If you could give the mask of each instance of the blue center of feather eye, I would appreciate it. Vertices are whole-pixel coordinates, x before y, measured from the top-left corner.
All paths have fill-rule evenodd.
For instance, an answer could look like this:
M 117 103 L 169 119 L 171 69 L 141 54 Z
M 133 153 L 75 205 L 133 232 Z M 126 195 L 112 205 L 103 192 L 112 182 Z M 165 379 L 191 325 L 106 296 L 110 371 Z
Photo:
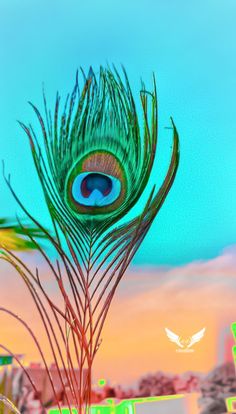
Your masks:
M 85 172 L 76 176 L 72 185 L 72 197 L 76 202 L 85 206 L 96 207 L 103 207 L 112 204 L 119 196 L 121 192 L 121 184 L 119 179 L 113 176 L 98 172 Z
M 106 196 L 111 192 L 112 188 L 112 181 L 110 177 L 108 176 L 97 173 L 90 173 L 82 180 L 81 185 L 81 192 L 83 196 L 84 197 L 88 198 L 93 191 L 96 190 L 100 191 L 103 196 Z

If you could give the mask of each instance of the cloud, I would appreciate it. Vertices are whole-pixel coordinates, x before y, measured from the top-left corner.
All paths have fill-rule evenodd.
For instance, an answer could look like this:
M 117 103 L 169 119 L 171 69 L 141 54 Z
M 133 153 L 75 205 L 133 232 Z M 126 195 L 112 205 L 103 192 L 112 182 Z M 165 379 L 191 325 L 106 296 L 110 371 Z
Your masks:
M 213 289 L 217 286 L 228 288 L 236 289 L 236 246 L 229 246 L 218 256 L 208 260 L 198 260 L 181 266 L 169 267 L 151 267 L 145 266 L 144 268 L 140 267 L 132 267 L 127 273 L 122 281 L 123 285 L 120 291 L 124 294 L 128 293 L 133 296 L 136 292 L 147 291 L 155 289 L 170 290 L 174 291 L 179 289 L 190 290 L 197 286 L 200 287 L 210 287 Z

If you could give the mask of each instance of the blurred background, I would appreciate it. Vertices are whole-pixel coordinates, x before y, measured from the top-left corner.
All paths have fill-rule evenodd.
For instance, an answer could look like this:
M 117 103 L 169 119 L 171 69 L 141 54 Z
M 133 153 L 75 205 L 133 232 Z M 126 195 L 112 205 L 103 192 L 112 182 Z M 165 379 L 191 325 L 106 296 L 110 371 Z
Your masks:
M 64 97 L 72 90 L 77 69 L 81 67 L 87 72 L 91 64 L 95 72 L 102 66 L 115 64 L 119 70 L 123 64 L 129 76 L 134 95 L 138 101 L 141 78 L 149 89 L 152 85 L 152 73 L 156 75 L 159 106 L 159 141 L 156 160 L 150 184 L 162 182 L 171 151 L 170 115 L 174 118 L 180 136 L 181 148 L 180 166 L 173 188 L 119 288 L 104 330 L 103 341 L 94 366 L 94 379 L 105 377 L 113 383 L 134 386 L 142 375 L 160 370 L 180 375 L 186 371 L 198 371 L 205 374 L 220 364 L 232 361 L 230 323 L 236 320 L 236 222 L 235 218 L 236 204 L 236 111 L 235 103 L 236 81 L 236 28 L 235 24 L 236 4 L 234 0 L 176 0 L 121 0 L 117 1 L 99 0 L 34 0 L 0 0 L 0 159 L 4 160 L 6 172 L 11 174 L 12 184 L 27 208 L 46 225 L 51 226 L 39 182 L 32 161 L 28 141 L 16 120 L 37 125 L 37 121 L 27 101 L 31 101 L 42 110 L 42 84 L 44 84 L 49 107 L 54 107 L 56 90 Z M 0 304 L 17 312 L 40 331 L 30 298 L 22 282 L 7 264 L 0 263 Z M 1 327 L 1 341 L 16 352 L 24 354 L 27 362 L 38 361 L 39 357 L 32 343 L 25 338 L 25 331 L 10 318 L 2 315 L 0 319 Z M 206 326 L 205 336 L 194 348 L 193 353 L 177 353 L 175 345 L 166 337 L 165 326 L 183 337 L 189 337 Z M 13 216 L 20 212 L 0 174 L 0 217 Z M 41 260 L 37 255 L 29 254 L 23 257 L 33 265 Z M 42 273 L 49 279 L 48 270 L 41 265 Z M 135 208 L 142 209 L 145 196 Z

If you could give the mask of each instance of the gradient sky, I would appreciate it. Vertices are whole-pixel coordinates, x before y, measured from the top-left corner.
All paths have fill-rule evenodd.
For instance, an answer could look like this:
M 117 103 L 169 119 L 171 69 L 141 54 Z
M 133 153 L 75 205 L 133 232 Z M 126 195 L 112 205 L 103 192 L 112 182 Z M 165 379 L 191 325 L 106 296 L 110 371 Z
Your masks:
M 154 267 L 134 267 L 128 271 L 120 285 L 106 322 L 102 336 L 102 344 L 96 357 L 93 369 L 93 377 L 95 382 L 98 378 L 110 379 L 111 383 L 133 384 L 144 374 L 160 370 L 172 373 L 181 373 L 187 371 L 209 372 L 215 365 L 223 362 L 227 339 L 230 335 L 230 325 L 236 318 L 236 305 L 235 301 L 236 291 L 235 275 L 236 271 L 236 247 L 224 250 L 217 258 L 209 260 L 193 262 L 182 266 L 163 269 Z M 22 281 L 7 264 L 3 264 L 1 268 L 2 274 L 7 275 L 8 283 L 2 284 L 0 296 L 1 300 L 1 306 L 6 307 L 19 315 L 32 327 L 41 343 L 48 361 L 52 360 L 42 326 L 32 301 Z M 1 338 L 0 342 L 9 347 L 13 352 L 25 354 L 25 362 L 36 361 L 40 360 L 38 351 L 24 328 L 12 318 L 0 313 Z M 177 345 L 170 342 L 165 333 L 166 327 L 182 337 L 187 338 L 198 332 L 205 327 L 206 331 L 202 340 L 193 346 L 194 352 L 189 354 L 176 352 Z M 48 280 L 50 276 L 46 268 L 42 268 L 43 280 Z M 9 296 L 9 286 L 13 287 Z
M 141 76 L 147 87 L 151 86 L 152 72 L 156 73 L 159 102 L 159 145 L 151 182 L 161 184 L 171 150 L 171 131 L 165 128 L 170 125 L 169 116 L 173 117 L 179 132 L 181 144 L 181 160 L 176 180 L 161 211 L 138 252 L 131 268 L 121 284 L 103 335 L 104 343 L 95 365 L 95 376 L 109 377 L 116 381 L 131 382 L 147 370 L 160 369 L 179 372 L 190 369 L 208 370 L 212 368 L 218 359 L 219 332 L 236 319 L 235 290 L 236 265 L 235 257 L 236 231 L 236 47 L 236 0 L 121 0 L 117 1 L 101 0 L 0 0 L 0 159 L 4 159 L 7 172 L 11 173 L 14 188 L 31 212 L 45 224 L 49 225 L 47 211 L 32 160 L 27 139 L 17 123 L 17 119 L 37 125 L 37 121 L 27 103 L 29 99 L 42 109 L 42 82 L 44 82 L 49 106 L 53 105 L 57 89 L 64 97 L 73 87 L 76 69 L 81 66 L 87 70 L 91 64 L 95 71 L 102 65 L 113 63 L 119 67 L 120 63 L 126 67 L 134 93 L 138 97 Z M 31 304 L 20 282 L 9 268 L 0 263 L 0 277 L 3 281 L 0 292 L 0 303 L 18 312 L 31 322 L 35 323 Z M 189 358 L 182 358 L 164 335 L 165 326 L 187 337 L 206 326 L 208 335 Z M 20 328 L 1 316 L 1 341 L 26 353 L 28 360 L 37 360 L 38 356 Z M 19 212 L 0 174 L 0 216 L 11 216 Z M 146 197 L 140 200 L 136 209 L 142 209 Z M 130 370 L 123 375 L 128 364 Z

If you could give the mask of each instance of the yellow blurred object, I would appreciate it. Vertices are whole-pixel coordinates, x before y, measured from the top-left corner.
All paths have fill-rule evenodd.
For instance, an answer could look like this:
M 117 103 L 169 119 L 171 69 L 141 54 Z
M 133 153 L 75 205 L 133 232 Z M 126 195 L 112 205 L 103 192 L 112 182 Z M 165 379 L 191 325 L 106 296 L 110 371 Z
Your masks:
M 31 224 L 24 224 L 20 222 L 16 222 L 8 218 L 0 218 L 0 249 L 4 250 L 15 251 L 28 251 L 37 249 L 37 243 L 35 243 L 35 239 L 42 238 L 46 239 L 48 237 L 43 230 L 38 228 L 38 227 Z
M 0 247 L 10 250 L 28 250 L 25 239 L 23 239 L 21 235 L 17 234 L 14 229 L 0 229 Z

